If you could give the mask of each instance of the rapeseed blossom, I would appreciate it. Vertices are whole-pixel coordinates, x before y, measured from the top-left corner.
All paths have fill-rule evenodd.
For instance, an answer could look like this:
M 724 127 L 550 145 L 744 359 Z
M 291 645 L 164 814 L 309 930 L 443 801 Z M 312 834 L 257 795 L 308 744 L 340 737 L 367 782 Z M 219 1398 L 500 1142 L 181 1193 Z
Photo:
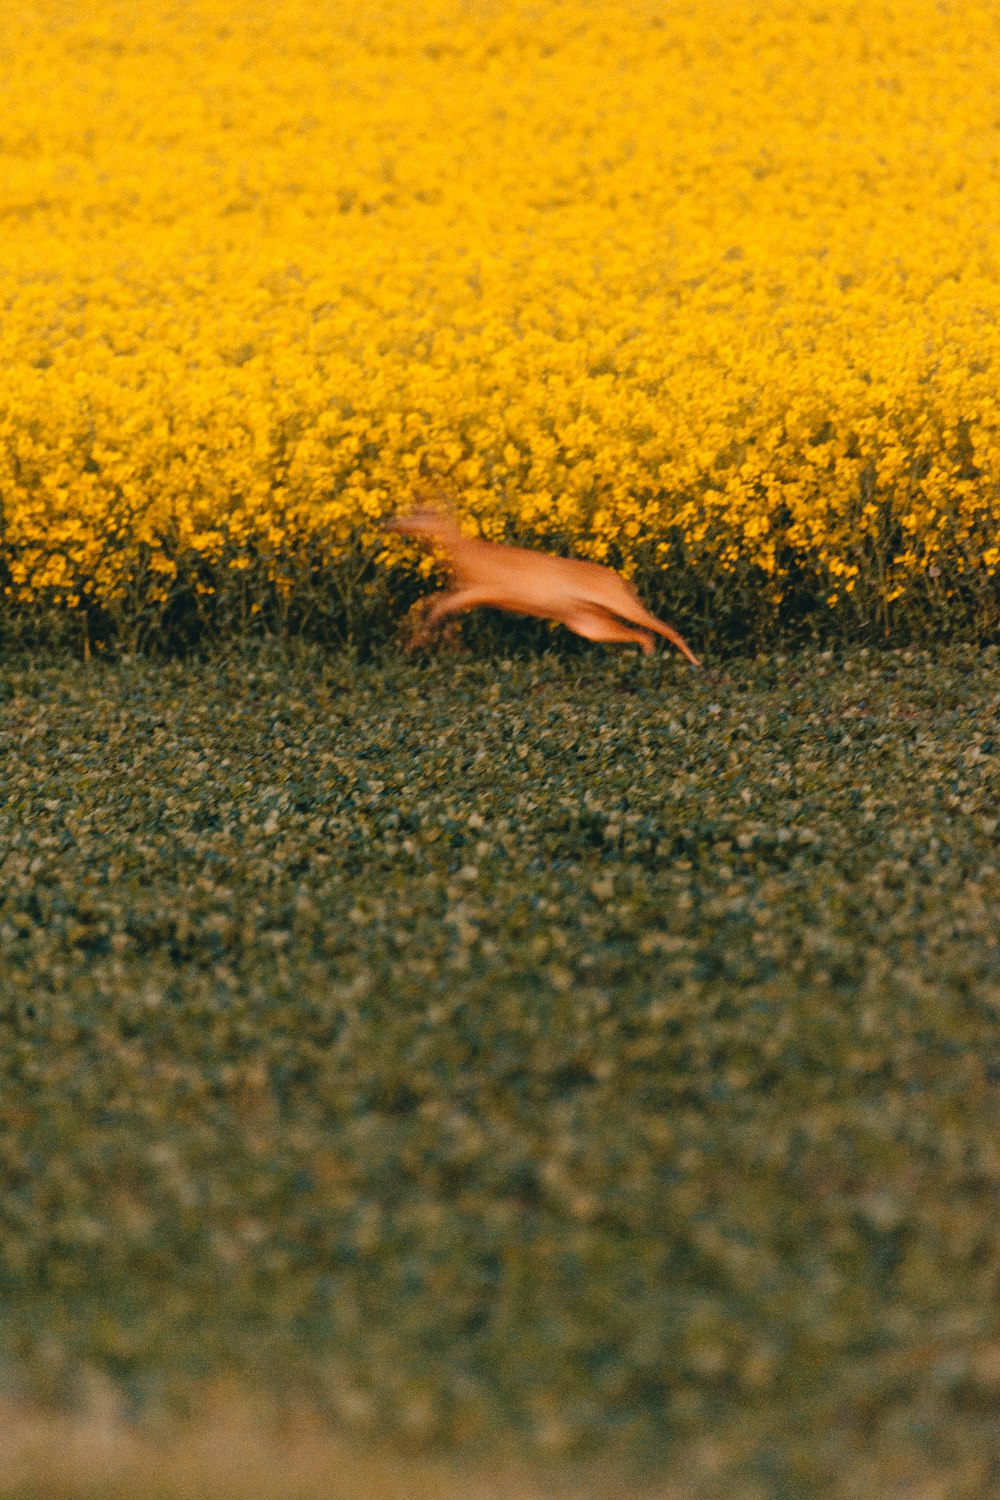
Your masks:
M 399 543 L 386 546 L 378 525 L 428 475 L 454 494 L 470 526 L 610 561 L 650 581 L 665 567 L 715 588 L 743 579 L 775 610 L 799 591 L 812 609 L 857 609 L 860 618 L 974 599 L 987 619 L 1000 571 L 1000 11 L 929 0 L 753 4 L 741 0 L 382 0 L 359 8 L 318 0 L 190 0 L 181 7 L 125 0 L 40 0 L 9 18 L 1 45 L 4 106 L 0 135 L 4 315 L 0 327 L 0 578 L 8 618 L 53 607 L 133 631 L 182 607 L 210 613 L 224 596 L 249 618 L 266 598 L 293 602 L 319 581 L 346 596 L 413 564 Z

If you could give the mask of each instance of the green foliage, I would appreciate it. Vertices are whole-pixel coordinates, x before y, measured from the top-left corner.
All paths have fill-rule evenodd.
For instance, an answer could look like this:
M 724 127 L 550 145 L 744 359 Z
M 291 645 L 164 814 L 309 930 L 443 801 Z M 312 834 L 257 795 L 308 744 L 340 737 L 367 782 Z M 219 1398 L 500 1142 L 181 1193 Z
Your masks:
M 411 605 L 434 590 L 413 564 L 418 552 L 390 567 L 380 556 L 383 546 L 358 530 L 345 535 L 337 559 L 304 545 L 283 561 L 283 588 L 275 584 L 271 555 L 241 546 L 239 571 L 188 553 L 172 561 L 177 571 L 167 586 L 158 579 L 154 599 L 140 568 L 113 602 L 85 598 L 73 608 L 41 597 L 15 602 L 0 589 L 0 650 L 12 653 L 32 650 L 184 657 L 196 651 L 243 650 L 274 638 L 310 646 L 335 644 L 366 656 L 380 654 L 393 642 Z M 786 650 L 808 645 L 849 649 L 964 640 L 995 644 L 1000 636 L 1000 577 L 957 561 L 944 577 L 917 575 L 892 600 L 882 597 L 898 540 L 888 534 L 866 541 L 865 563 L 853 592 L 833 599 L 825 570 L 787 545 L 780 550 L 787 583 L 779 595 L 768 573 L 749 557 L 725 567 L 710 556 L 694 556 L 679 533 L 670 535 L 670 564 L 665 567 L 654 542 L 632 548 L 633 579 L 645 604 L 703 650 L 730 655 L 771 649 L 776 641 Z M 550 627 L 483 608 L 462 621 L 465 638 L 492 651 L 522 650 Z M 533 549 L 583 557 L 588 541 L 512 525 L 508 540 Z M 627 559 L 612 546 L 608 560 L 619 568 Z
M 15 662 L 0 669 L 0 1365 L 7 1391 L 72 1404 L 93 1369 L 112 1376 L 134 1410 L 195 1401 L 200 1382 L 222 1369 L 314 1404 L 341 1423 L 422 1442 L 620 1455 L 655 1467 L 711 1432 L 724 1471 L 790 1496 L 824 1494 L 848 1452 L 957 1467 L 1000 1450 L 1000 1232 L 999 655 L 958 647 L 931 653 L 771 656 L 700 675 L 666 654 L 646 662 L 619 654 L 373 665 L 267 648 L 188 664 Z

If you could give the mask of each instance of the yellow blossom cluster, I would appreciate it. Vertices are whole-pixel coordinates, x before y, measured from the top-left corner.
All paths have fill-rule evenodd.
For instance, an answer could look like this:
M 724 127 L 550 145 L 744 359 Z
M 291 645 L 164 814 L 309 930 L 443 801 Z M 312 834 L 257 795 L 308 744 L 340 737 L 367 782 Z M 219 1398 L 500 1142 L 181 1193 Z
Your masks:
M 377 527 L 424 475 L 438 476 L 472 526 L 612 561 L 650 581 L 661 569 L 717 589 L 738 578 L 777 608 L 791 597 L 887 615 L 893 600 L 996 599 L 1000 536 L 1000 7 L 966 0 L 504 0 L 171 0 L 40 0 L 10 12 L 0 36 L 0 264 L 0 578 L 7 617 L 45 605 L 100 616 L 123 627 L 230 596 L 246 614 L 321 586 L 345 598 L 406 566 L 410 553 L 386 547 Z

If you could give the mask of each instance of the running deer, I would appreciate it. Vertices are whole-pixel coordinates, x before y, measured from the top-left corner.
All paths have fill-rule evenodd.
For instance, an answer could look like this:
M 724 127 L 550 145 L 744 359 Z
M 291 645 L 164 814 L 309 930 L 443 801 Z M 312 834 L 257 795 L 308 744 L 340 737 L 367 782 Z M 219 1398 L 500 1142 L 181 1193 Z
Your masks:
M 422 509 L 386 521 L 387 528 L 431 542 L 446 552 L 453 586 L 434 597 L 421 628 L 411 641 L 411 650 L 426 643 L 442 619 L 482 605 L 562 623 L 580 636 L 597 641 L 638 643 L 647 656 L 656 649 L 651 630 L 665 637 L 696 667 L 701 665 L 679 634 L 644 608 L 633 588 L 611 568 L 597 564 L 464 537 L 449 518 L 434 509 Z

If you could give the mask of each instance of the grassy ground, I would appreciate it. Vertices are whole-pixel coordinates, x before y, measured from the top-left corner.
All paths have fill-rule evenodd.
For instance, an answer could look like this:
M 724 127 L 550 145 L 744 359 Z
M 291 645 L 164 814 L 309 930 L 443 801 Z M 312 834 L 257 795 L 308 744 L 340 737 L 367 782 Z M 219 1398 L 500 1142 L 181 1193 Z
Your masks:
M 0 1385 L 12 1400 L 85 1411 L 95 1383 L 128 1415 L 191 1408 L 220 1372 L 341 1430 L 421 1447 L 624 1462 L 640 1473 L 684 1473 L 692 1494 L 987 1496 L 1000 1484 L 1000 936 L 999 653 L 944 647 L 934 653 L 774 656 L 699 675 L 678 661 L 589 652 L 528 660 L 365 665 L 265 650 L 199 664 L 0 664 Z

